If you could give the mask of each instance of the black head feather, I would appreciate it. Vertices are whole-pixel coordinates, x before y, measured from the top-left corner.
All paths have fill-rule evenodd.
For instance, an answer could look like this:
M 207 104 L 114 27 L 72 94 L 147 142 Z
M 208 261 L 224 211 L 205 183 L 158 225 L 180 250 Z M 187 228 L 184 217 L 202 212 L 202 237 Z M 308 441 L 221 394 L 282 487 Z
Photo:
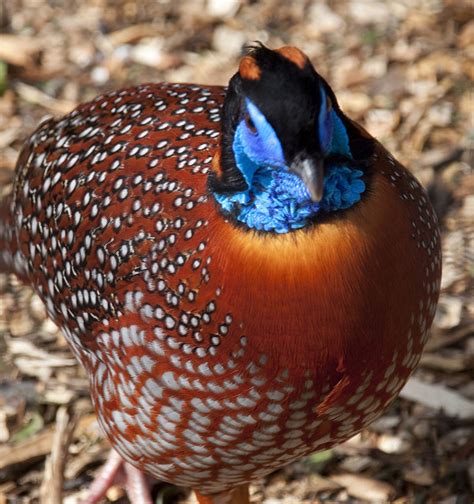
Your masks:
M 322 85 L 333 107 L 337 110 L 347 129 L 351 148 L 354 159 L 349 161 L 351 165 L 354 160 L 369 158 L 373 149 L 373 142 L 362 134 L 340 110 L 335 94 L 324 79 L 317 73 L 309 60 L 298 49 L 288 48 L 274 51 L 258 43 L 246 48 L 247 52 L 241 63 L 240 71 L 235 74 L 230 81 L 222 112 L 222 125 L 221 158 L 222 175 L 211 178 L 211 189 L 218 192 L 233 192 L 245 190 L 247 186 L 242 174 L 236 165 L 232 147 L 236 127 L 246 113 L 244 101 L 246 97 L 257 106 L 274 129 L 282 145 L 285 157 L 289 162 L 298 151 L 310 154 L 321 152 L 317 132 L 318 116 L 321 105 L 320 85 Z

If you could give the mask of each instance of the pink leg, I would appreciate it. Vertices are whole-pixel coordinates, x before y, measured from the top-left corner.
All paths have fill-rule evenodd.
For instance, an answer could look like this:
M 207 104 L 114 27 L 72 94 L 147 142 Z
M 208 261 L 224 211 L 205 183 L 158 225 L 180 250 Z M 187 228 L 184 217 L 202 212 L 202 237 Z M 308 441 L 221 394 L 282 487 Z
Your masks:
M 128 463 L 124 463 L 125 477 L 125 482 L 127 494 L 132 504 L 154 504 L 150 494 L 150 489 L 146 477 L 143 472 L 137 469 Z
M 99 502 L 105 495 L 108 490 L 113 484 L 119 472 L 121 471 L 124 461 L 115 450 L 111 450 L 107 459 L 107 460 L 97 476 L 92 483 L 88 497 L 80 504 L 98 504 Z
M 119 478 L 124 481 L 127 494 L 132 504 L 153 504 L 150 494 L 148 484 L 143 473 L 129 464 L 125 462 L 115 450 L 111 450 L 107 460 L 97 476 L 94 480 L 91 486 L 89 496 L 80 504 L 98 504 L 110 488 Z

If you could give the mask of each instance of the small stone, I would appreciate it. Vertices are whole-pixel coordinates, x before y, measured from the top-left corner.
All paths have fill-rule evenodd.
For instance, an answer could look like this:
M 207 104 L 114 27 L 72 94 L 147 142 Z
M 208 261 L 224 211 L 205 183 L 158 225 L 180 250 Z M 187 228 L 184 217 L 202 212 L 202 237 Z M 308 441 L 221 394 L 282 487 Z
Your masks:
M 240 6 L 240 0 L 209 0 L 207 6 L 207 10 L 209 15 L 214 17 L 225 18 L 229 18 L 233 16 L 238 10 Z
M 360 114 L 366 112 L 370 108 L 371 104 L 371 100 L 366 94 L 361 92 L 342 91 L 338 93 L 338 101 L 344 111 L 354 114 Z
M 131 49 L 130 54 L 130 58 L 137 63 L 152 67 L 160 67 L 163 61 L 163 40 L 154 38 L 145 40 Z
M 453 112 L 453 104 L 445 101 L 436 105 L 435 105 L 429 109 L 428 114 L 428 118 L 432 125 L 442 127 L 447 126 L 451 123 Z
M 213 46 L 216 50 L 229 56 L 238 55 L 247 41 L 246 34 L 240 30 L 236 30 L 224 25 L 223 25 L 216 28 L 213 35 Z
M 390 10 L 391 8 L 386 2 L 373 0 L 354 0 L 349 5 L 349 12 L 354 21 L 366 25 L 371 24 L 384 25 L 388 24 L 393 16 Z
M 342 18 L 326 5 L 321 3 L 314 3 L 310 9 L 308 17 L 313 32 L 326 33 L 334 32 L 340 30 L 344 30 L 345 26 L 345 22 Z
M 387 434 L 383 434 L 378 438 L 377 443 L 377 447 L 382 451 L 386 453 L 392 454 L 394 453 L 398 454 L 405 453 L 410 450 L 411 446 L 409 442 L 405 440 L 401 437 Z
M 381 78 L 387 74 L 387 64 L 388 66 L 387 58 L 383 55 L 381 56 L 374 56 L 364 62 L 362 66 L 364 72 L 368 77 L 373 78 Z
M 115 502 L 122 498 L 125 494 L 125 491 L 121 487 L 117 485 L 114 485 L 108 489 L 106 495 L 107 499 L 108 499 L 113 502 Z
M 93 62 L 95 55 L 95 46 L 91 43 L 87 43 L 85 40 L 82 44 L 78 45 L 71 45 L 68 56 L 71 61 L 76 65 L 81 68 L 85 68 Z
M 393 131 L 399 123 L 400 115 L 397 110 L 392 110 L 375 108 L 368 111 L 366 126 L 370 133 L 377 138 L 382 139 L 391 135 Z
M 109 71 L 106 67 L 100 66 L 96 66 L 91 72 L 91 78 L 94 83 L 100 85 L 104 84 L 110 79 L 110 75 Z

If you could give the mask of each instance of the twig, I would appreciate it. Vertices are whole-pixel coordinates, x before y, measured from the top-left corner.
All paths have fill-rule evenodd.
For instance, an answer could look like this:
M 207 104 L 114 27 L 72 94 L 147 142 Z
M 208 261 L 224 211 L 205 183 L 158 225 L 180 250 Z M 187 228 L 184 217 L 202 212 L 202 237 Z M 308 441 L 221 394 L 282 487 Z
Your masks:
M 56 113 L 63 114 L 68 113 L 75 108 L 76 104 L 75 102 L 67 100 L 62 100 L 54 98 L 32 86 L 20 82 L 16 84 L 15 89 L 19 96 L 24 100 L 35 105 L 39 105 Z
M 71 441 L 77 418 L 69 413 L 67 407 L 64 406 L 59 408 L 56 417 L 56 430 L 54 434 L 51 455 L 46 459 L 44 476 L 40 491 L 40 504 L 61 504 L 64 478 L 64 470 L 68 452 L 68 448 Z
M 51 428 L 48 428 L 43 431 L 15 445 L 7 445 L 0 448 L 0 471 L 9 469 L 18 464 L 28 463 L 30 461 L 35 461 L 50 452 L 52 443 L 53 433 Z

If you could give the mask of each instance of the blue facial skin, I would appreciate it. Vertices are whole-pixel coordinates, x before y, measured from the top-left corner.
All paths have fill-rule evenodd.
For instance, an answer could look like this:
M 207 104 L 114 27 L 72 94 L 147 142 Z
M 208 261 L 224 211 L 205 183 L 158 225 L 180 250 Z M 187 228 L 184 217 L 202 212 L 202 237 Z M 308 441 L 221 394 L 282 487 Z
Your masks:
M 309 192 L 302 180 L 288 169 L 281 144 L 274 130 L 260 111 L 250 100 L 246 99 L 247 111 L 256 130 L 251 130 L 243 120 L 237 125 L 233 143 L 233 149 L 236 163 L 248 185 L 247 190 L 229 195 L 214 193 L 215 198 L 223 210 L 230 212 L 237 210 L 236 219 L 250 228 L 261 231 L 285 233 L 307 226 L 320 210 L 330 212 L 349 208 L 361 199 L 361 195 L 365 190 L 365 184 L 362 179 L 363 172 L 343 165 L 325 166 L 323 199 L 317 204 L 311 200 Z M 327 97 L 322 87 L 321 89 L 322 104 L 319 116 L 319 142 L 324 155 L 340 154 L 352 159 L 346 129 L 334 109 L 327 110 Z

